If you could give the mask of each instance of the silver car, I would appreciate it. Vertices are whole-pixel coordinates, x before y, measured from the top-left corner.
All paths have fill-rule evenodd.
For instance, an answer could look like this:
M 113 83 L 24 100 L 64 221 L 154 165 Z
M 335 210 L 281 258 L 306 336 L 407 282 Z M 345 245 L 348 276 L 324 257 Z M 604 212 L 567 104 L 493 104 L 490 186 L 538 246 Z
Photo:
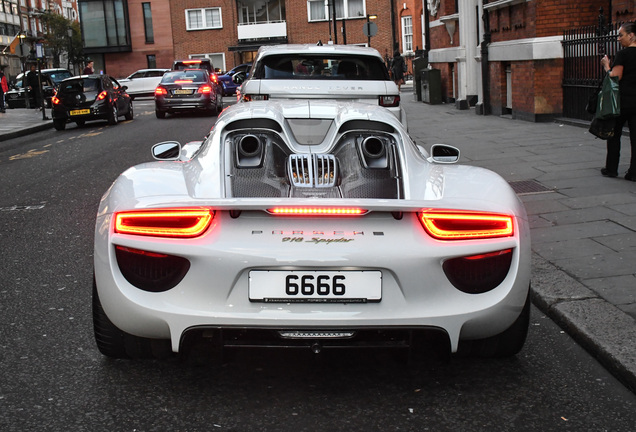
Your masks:
M 391 79 L 383 59 L 379 52 L 372 48 L 344 45 L 291 45 L 265 46 L 261 47 L 253 64 L 250 75 L 242 85 L 240 92 L 240 101 L 288 99 L 310 99 L 349 100 L 371 105 L 378 105 L 388 109 L 407 127 L 406 116 L 400 102 L 400 94 L 397 86 Z
M 126 78 L 118 80 L 121 85 L 127 86 L 127 93 L 133 98 L 143 96 L 153 96 L 156 88 L 165 72 L 169 71 L 169 69 L 143 69 L 135 72 Z

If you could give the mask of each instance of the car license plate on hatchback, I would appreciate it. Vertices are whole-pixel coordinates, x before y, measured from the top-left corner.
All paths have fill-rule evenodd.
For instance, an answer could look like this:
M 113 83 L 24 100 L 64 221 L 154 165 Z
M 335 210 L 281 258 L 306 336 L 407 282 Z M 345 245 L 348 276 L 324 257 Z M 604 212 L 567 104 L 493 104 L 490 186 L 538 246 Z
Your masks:
M 270 271 L 254 270 L 249 272 L 249 301 L 294 303 L 292 302 L 340 302 L 344 303 L 361 302 L 377 302 L 381 300 L 382 286 L 382 275 L 380 271 Z
M 81 109 L 79 110 L 72 110 L 69 112 L 71 116 L 78 115 L 84 115 L 89 114 L 91 113 L 90 109 Z

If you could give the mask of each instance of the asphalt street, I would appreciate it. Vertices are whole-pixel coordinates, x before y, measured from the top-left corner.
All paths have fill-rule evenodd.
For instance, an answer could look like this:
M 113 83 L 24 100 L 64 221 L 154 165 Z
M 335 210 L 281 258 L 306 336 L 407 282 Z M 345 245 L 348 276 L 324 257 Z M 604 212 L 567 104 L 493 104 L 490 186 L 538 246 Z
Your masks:
M 532 280 L 533 302 L 572 336 L 632 391 L 636 392 L 636 184 L 620 178 L 606 178 L 599 175 L 605 159 L 605 144 L 588 133 L 586 128 L 566 120 L 547 123 L 534 123 L 505 117 L 477 115 L 474 109 L 458 110 L 453 104 L 430 105 L 417 101 L 411 89 L 405 86 L 402 90 L 402 101 L 407 113 L 410 132 L 415 141 L 427 147 L 434 143 L 444 143 L 456 146 L 462 151 L 461 163 L 485 167 L 498 173 L 510 183 L 525 204 L 532 226 L 533 273 Z M 0 148 L 10 146 L 8 140 L 52 127 L 51 119 L 44 119 L 41 110 L 15 109 L 0 114 Z M 629 158 L 629 146 L 624 143 L 619 172 L 626 172 Z

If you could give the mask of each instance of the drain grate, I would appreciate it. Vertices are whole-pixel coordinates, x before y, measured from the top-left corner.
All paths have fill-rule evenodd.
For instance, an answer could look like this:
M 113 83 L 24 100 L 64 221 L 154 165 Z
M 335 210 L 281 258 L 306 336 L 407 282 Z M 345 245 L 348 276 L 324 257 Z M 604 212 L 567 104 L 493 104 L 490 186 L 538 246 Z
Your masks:
M 521 195 L 535 194 L 553 192 L 553 190 L 546 187 L 542 185 L 534 180 L 526 180 L 524 181 L 519 181 L 509 182 L 510 186 L 512 187 L 516 194 Z

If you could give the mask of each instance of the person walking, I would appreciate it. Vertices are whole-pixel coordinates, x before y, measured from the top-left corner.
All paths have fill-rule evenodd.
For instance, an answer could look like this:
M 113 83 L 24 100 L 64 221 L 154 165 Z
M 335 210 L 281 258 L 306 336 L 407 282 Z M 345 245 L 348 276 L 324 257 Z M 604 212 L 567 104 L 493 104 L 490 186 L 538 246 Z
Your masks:
M 32 104 L 31 108 L 41 108 L 41 97 L 39 80 L 38 73 L 34 64 L 30 65 L 30 71 L 26 75 L 26 87 L 30 94 L 29 99 L 32 99 Z
M 82 74 L 85 75 L 89 75 L 94 74 L 94 62 L 91 60 L 89 60 L 83 70 Z
M 401 85 L 404 84 L 404 74 L 406 71 L 406 64 L 403 58 L 398 50 L 394 51 L 394 56 L 391 62 L 391 68 L 390 68 L 393 81 L 395 82 L 398 87 L 398 91 L 402 90 L 401 89 Z
M 5 94 L 9 89 L 7 80 L 2 67 L 0 67 L 0 110 L 1 114 L 6 112 L 5 101 Z
M 626 122 L 630 133 L 631 155 L 630 166 L 625 175 L 625 179 L 636 182 L 636 23 L 630 22 L 624 24 L 619 28 L 618 39 L 623 49 L 618 51 L 611 66 L 607 54 L 602 58 L 601 63 L 605 71 L 613 77 L 618 77 L 619 81 L 620 103 L 620 114 L 616 119 L 613 136 L 607 140 L 607 153 L 605 166 L 601 171 L 602 175 L 608 177 L 617 177 L 620 157 L 620 142 L 623 128 Z

